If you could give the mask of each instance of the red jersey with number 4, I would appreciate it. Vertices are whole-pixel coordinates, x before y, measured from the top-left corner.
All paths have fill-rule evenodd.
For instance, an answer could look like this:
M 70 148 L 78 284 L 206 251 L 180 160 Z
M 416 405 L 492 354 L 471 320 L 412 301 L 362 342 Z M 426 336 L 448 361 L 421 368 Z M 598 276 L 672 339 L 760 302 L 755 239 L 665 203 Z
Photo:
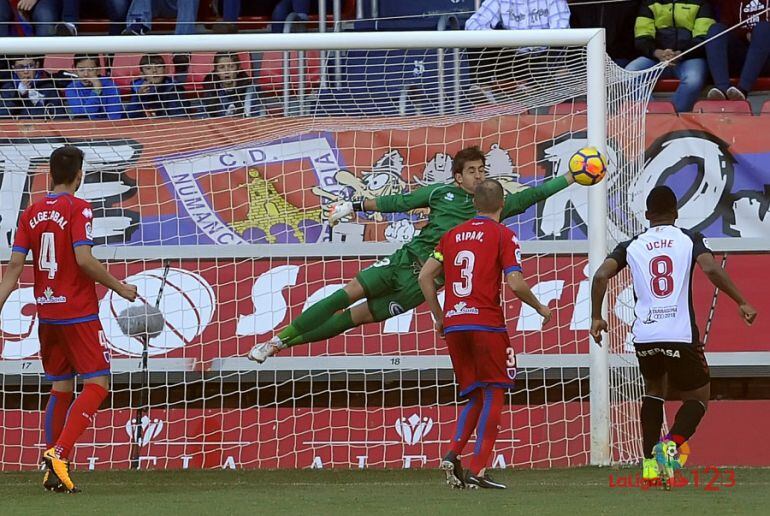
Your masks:
M 486 217 L 476 217 L 447 232 L 439 242 L 433 257 L 443 263 L 445 282 L 444 321 L 445 332 L 462 331 L 481 331 L 506 332 L 506 327 L 500 297 L 501 275 L 521 270 L 521 260 L 520 251 L 515 233 L 505 226 Z
M 76 261 L 74 248 L 83 245 L 93 246 L 92 235 L 92 209 L 90 203 L 66 193 L 48 195 L 25 210 L 20 219 L 12 251 L 26 254 L 32 250 L 34 266 L 34 291 L 40 323 L 52 322 L 60 324 L 83 322 L 98 319 L 98 304 L 94 282 L 81 270 Z

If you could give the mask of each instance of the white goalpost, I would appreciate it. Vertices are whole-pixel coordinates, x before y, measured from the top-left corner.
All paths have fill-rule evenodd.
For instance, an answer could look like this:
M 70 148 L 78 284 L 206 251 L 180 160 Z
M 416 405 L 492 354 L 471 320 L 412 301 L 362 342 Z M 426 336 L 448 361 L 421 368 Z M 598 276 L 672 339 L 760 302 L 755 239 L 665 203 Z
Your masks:
M 326 341 L 297 347 L 258 366 L 244 358 L 253 343 L 265 341 L 303 310 L 415 237 L 428 219 L 424 209 L 404 214 L 362 214 L 332 230 L 324 220 L 324 207 L 336 199 L 404 194 L 423 185 L 451 180 L 451 155 L 474 144 L 487 154 L 488 175 L 499 179 L 509 193 L 522 192 L 566 171 L 569 156 L 584 145 L 598 147 L 610 160 L 608 179 L 592 187 L 571 186 L 506 222 L 521 238 L 525 274 L 536 295 L 554 309 L 553 328 L 538 332 L 539 316 L 506 295 L 504 304 L 517 360 L 519 386 L 508 397 L 493 467 L 556 467 L 634 462 L 639 456 L 637 417 L 641 383 L 626 346 L 628 277 L 612 283 L 606 308 L 613 330 L 605 347 L 588 342 L 590 278 L 613 245 L 638 230 L 630 205 L 634 182 L 644 165 L 644 114 L 659 68 L 633 74 L 619 68 L 607 57 L 603 30 L 465 31 L 0 39 L 9 66 L 1 73 L 19 78 L 28 59 L 38 71 L 32 84 L 43 100 L 30 105 L 0 105 L 0 263 L 7 263 L 19 214 L 47 190 L 46 159 L 57 145 L 74 144 L 85 151 L 85 182 L 77 194 L 94 204 L 95 253 L 119 279 L 136 283 L 143 301 L 154 306 L 165 271 L 169 282 L 158 305 L 167 320 L 163 332 L 149 343 L 150 410 L 139 421 L 134 416 L 142 373 L 140 340 L 121 334 L 116 317 L 128 304 L 100 288 L 100 316 L 112 353 L 113 382 L 110 400 L 76 450 L 74 462 L 84 468 L 129 468 L 131 444 L 140 446 L 139 468 L 434 467 L 449 438 L 459 405 L 445 344 L 434 336 L 427 309 L 392 310 L 393 318 Z M 43 443 L 42 420 L 48 386 L 42 375 L 30 270 L 0 313 L 0 470 L 35 468 Z M 160 69 L 149 74 L 144 66 L 156 59 Z

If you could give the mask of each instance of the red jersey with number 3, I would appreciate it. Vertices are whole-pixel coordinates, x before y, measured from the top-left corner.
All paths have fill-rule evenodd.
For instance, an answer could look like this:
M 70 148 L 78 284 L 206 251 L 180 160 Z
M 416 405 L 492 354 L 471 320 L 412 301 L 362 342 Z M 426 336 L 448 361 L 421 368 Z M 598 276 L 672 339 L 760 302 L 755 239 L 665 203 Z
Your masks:
M 444 321 L 445 332 L 462 331 L 480 331 L 507 332 L 500 297 L 501 275 L 521 270 L 521 254 L 515 233 L 505 226 L 486 217 L 476 217 L 447 232 L 440 241 L 432 257 L 443 263 L 445 282 Z
M 39 320 L 44 323 L 51 321 L 61 324 L 83 322 L 98 319 L 98 304 L 94 282 L 77 265 L 74 248 L 83 245 L 93 246 L 92 235 L 92 223 L 93 215 L 90 203 L 66 193 L 51 194 L 29 206 L 21 216 L 12 251 L 26 254 L 32 250 L 34 267 L 34 290 Z

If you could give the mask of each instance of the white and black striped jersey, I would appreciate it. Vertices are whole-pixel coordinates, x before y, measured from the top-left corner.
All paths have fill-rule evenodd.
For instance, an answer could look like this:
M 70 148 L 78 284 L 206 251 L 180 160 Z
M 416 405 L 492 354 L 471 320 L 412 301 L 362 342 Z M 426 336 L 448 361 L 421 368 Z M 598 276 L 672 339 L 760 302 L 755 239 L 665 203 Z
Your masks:
M 711 253 L 702 234 L 670 225 L 659 225 L 647 230 L 628 241 L 620 243 L 608 257 L 617 261 L 620 270 L 628 264 L 631 268 L 635 300 L 635 319 L 632 328 L 635 343 L 672 342 L 697 343 L 699 339 L 692 302 L 692 274 L 697 257 L 704 253 Z

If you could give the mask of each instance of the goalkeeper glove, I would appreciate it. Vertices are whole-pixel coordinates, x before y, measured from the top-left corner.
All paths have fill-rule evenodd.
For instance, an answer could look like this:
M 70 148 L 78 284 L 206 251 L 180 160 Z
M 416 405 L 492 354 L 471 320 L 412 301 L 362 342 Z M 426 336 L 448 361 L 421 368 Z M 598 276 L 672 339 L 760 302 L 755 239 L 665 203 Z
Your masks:
M 363 205 L 363 201 L 337 201 L 329 204 L 329 216 L 328 214 L 329 223 L 333 226 L 342 220 L 351 216 L 355 212 L 364 211 Z

